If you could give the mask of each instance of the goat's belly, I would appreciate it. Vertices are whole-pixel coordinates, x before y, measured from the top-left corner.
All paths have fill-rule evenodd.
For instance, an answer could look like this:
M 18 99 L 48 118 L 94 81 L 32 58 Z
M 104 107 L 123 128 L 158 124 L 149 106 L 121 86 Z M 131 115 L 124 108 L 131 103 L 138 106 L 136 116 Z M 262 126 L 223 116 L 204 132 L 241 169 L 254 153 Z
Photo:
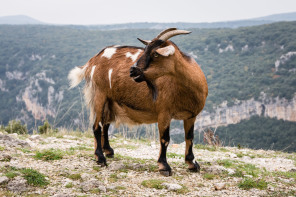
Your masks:
M 114 104 L 113 108 L 114 110 L 115 122 L 116 126 L 119 126 L 120 124 L 124 124 L 132 126 L 133 125 L 145 124 L 149 124 L 157 122 L 157 114 L 152 112 L 142 111 L 132 109 L 124 105 L 122 105 Z
M 183 111 L 175 113 L 174 112 L 173 119 L 180 120 L 185 120 L 190 119 L 196 116 L 195 114 L 189 111 Z

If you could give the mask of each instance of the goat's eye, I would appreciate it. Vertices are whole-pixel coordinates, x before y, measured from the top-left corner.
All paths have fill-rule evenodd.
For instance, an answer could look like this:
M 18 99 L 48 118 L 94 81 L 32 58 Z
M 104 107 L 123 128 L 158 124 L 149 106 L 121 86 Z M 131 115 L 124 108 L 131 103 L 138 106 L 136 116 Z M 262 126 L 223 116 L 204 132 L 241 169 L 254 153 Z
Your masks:
M 157 53 L 154 53 L 153 55 L 156 59 L 159 55 Z

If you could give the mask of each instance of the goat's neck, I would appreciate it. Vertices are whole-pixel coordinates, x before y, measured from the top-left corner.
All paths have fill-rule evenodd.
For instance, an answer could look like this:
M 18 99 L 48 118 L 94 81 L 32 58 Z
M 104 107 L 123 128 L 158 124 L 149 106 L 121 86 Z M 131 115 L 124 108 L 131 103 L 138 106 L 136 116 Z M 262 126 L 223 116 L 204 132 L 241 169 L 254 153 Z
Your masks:
M 190 63 L 185 60 L 183 60 L 179 62 L 176 62 L 176 68 L 175 66 L 176 74 L 176 79 L 180 85 L 185 87 L 189 89 L 202 91 L 200 90 L 204 89 L 202 87 L 202 80 L 203 74 L 198 64 L 193 60 L 191 60 L 192 62 Z

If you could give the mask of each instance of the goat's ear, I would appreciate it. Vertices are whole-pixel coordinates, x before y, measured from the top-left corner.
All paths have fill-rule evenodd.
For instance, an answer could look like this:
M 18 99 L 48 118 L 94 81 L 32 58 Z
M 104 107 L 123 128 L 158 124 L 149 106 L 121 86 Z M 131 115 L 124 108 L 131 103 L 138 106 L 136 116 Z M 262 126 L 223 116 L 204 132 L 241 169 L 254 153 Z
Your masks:
M 139 38 L 136 38 L 145 45 L 147 45 L 151 43 L 151 41 L 149 40 L 143 40 Z
M 162 56 L 166 56 L 173 55 L 175 52 L 175 48 L 171 45 L 161 48 L 157 49 L 156 52 Z

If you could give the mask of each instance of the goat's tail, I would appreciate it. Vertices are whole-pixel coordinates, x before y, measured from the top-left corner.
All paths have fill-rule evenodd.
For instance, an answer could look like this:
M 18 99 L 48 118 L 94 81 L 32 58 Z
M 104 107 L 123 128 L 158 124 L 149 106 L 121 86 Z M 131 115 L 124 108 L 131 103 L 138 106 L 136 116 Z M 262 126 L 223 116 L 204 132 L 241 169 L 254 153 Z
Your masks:
M 85 75 L 85 70 L 86 72 L 87 65 L 83 65 L 85 66 L 77 67 L 76 67 L 69 72 L 68 77 L 70 89 L 76 87 L 83 79 Z

